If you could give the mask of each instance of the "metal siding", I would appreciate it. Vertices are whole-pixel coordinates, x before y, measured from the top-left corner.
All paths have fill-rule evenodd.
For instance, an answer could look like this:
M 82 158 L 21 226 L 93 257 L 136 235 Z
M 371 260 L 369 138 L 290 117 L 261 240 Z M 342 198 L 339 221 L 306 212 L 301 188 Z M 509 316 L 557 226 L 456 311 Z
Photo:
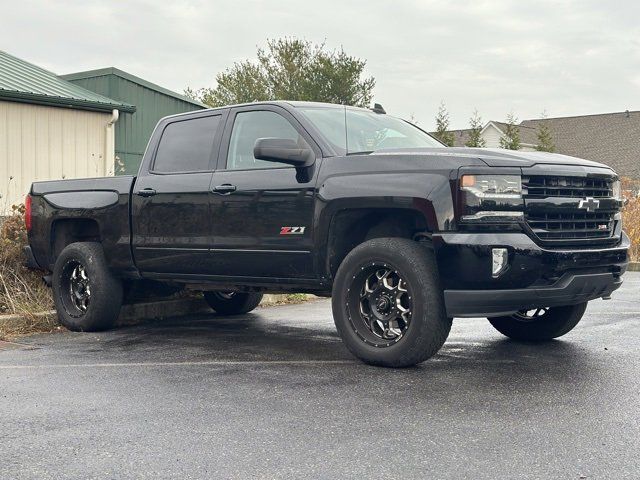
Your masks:
M 166 116 L 200 109 L 198 106 L 113 74 L 108 74 L 85 78 L 70 79 L 71 82 L 98 93 L 123 102 L 136 106 L 136 113 L 122 113 L 116 125 L 115 137 L 115 153 L 124 165 L 124 169 L 115 173 L 120 174 L 136 174 L 145 149 L 153 130 L 160 119 Z
M 90 177 L 107 175 L 104 158 L 106 147 L 106 125 L 110 118 L 110 114 L 0 101 L 0 196 L 0 215 L 8 213 L 12 204 L 21 204 L 33 181 L 54 179 Z

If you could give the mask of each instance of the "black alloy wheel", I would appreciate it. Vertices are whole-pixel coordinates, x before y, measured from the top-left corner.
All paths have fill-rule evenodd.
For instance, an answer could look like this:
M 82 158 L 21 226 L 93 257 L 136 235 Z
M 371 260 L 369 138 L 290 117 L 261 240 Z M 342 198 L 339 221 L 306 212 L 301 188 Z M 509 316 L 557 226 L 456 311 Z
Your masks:
M 62 302 L 68 315 L 75 317 L 81 317 L 87 312 L 91 299 L 91 281 L 83 264 L 76 260 L 69 260 L 63 268 L 62 274 L 60 278 L 62 294 Z
M 415 365 L 435 355 L 445 342 L 451 327 L 451 319 L 446 316 L 437 265 L 431 245 L 404 238 L 386 237 L 366 241 L 354 248 L 341 263 L 334 279 L 332 293 L 332 310 L 337 330 L 348 349 L 357 357 L 368 364 L 397 368 Z
M 400 341 L 410 325 L 412 310 L 412 299 L 407 282 L 400 275 L 397 270 L 392 268 L 387 264 L 372 263 L 354 276 L 347 300 L 347 306 L 350 318 L 354 328 L 363 341 L 377 347 L 384 348 Z

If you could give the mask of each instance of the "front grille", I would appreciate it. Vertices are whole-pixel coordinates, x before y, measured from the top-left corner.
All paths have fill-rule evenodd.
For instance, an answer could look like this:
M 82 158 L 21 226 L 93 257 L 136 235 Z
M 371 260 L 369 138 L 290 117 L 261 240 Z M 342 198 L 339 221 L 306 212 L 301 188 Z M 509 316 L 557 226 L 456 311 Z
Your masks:
M 534 235 L 544 243 L 553 244 L 605 244 L 615 241 L 616 222 L 615 218 L 619 208 L 613 200 L 613 177 L 585 177 L 550 175 L 532 175 L 522 177 L 523 194 L 525 201 L 525 220 Z M 596 211 L 589 211 L 585 208 L 579 208 L 581 200 L 586 199 L 591 196 L 598 204 Z
M 608 198 L 613 196 L 613 180 L 608 178 L 596 178 L 561 176 L 547 176 L 539 175 L 535 176 L 523 177 L 522 181 L 523 191 L 526 196 L 538 198 L 558 197 L 579 198 L 591 197 L 598 198 Z
M 605 239 L 611 237 L 614 227 L 614 213 L 527 213 L 525 217 L 528 224 L 532 230 L 540 239 L 547 240 L 592 239 Z

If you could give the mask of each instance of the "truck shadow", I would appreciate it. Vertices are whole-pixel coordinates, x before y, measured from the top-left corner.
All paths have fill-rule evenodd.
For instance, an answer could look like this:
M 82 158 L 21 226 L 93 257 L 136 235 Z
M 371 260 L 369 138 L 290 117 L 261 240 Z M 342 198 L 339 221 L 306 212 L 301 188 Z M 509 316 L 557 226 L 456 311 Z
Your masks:
M 85 345 L 113 361 L 178 362 L 243 362 L 266 365 L 270 362 L 287 363 L 327 363 L 322 370 L 357 369 L 358 375 L 344 375 L 334 380 L 339 383 L 354 384 L 375 377 L 376 381 L 384 381 L 394 388 L 401 388 L 416 381 L 430 383 L 430 389 L 449 391 L 457 384 L 460 388 L 486 390 L 531 392 L 587 381 L 591 384 L 602 374 L 598 364 L 599 353 L 569 341 L 557 340 L 542 344 L 519 343 L 505 339 L 470 338 L 466 342 L 448 341 L 437 356 L 416 367 L 397 370 L 377 368 L 362 364 L 347 351 L 332 325 L 325 322 L 320 324 L 302 320 L 300 326 L 290 321 L 286 323 L 263 317 L 260 312 L 237 317 L 220 317 L 210 314 L 151 322 L 101 334 L 99 344 Z M 338 366 L 330 364 L 339 360 Z

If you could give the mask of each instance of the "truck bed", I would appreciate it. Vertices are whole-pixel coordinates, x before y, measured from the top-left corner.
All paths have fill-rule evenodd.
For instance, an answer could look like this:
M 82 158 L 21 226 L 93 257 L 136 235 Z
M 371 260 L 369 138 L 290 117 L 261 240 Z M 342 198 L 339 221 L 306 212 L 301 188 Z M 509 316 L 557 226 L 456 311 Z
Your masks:
M 119 176 L 96 178 L 48 181 L 33 183 L 30 194 L 32 198 L 32 227 L 29 235 L 29 239 L 34 259 L 41 268 L 51 270 L 59 248 L 63 245 L 66 236 L 82 237 L 88 241 L 96 240 L 102 243 L 111 267 L 117 270 L 134 275 L 136 271 L 131 251 L 131 230 L 129 209 L 131 190 L 135 180 L 135 176 Z

